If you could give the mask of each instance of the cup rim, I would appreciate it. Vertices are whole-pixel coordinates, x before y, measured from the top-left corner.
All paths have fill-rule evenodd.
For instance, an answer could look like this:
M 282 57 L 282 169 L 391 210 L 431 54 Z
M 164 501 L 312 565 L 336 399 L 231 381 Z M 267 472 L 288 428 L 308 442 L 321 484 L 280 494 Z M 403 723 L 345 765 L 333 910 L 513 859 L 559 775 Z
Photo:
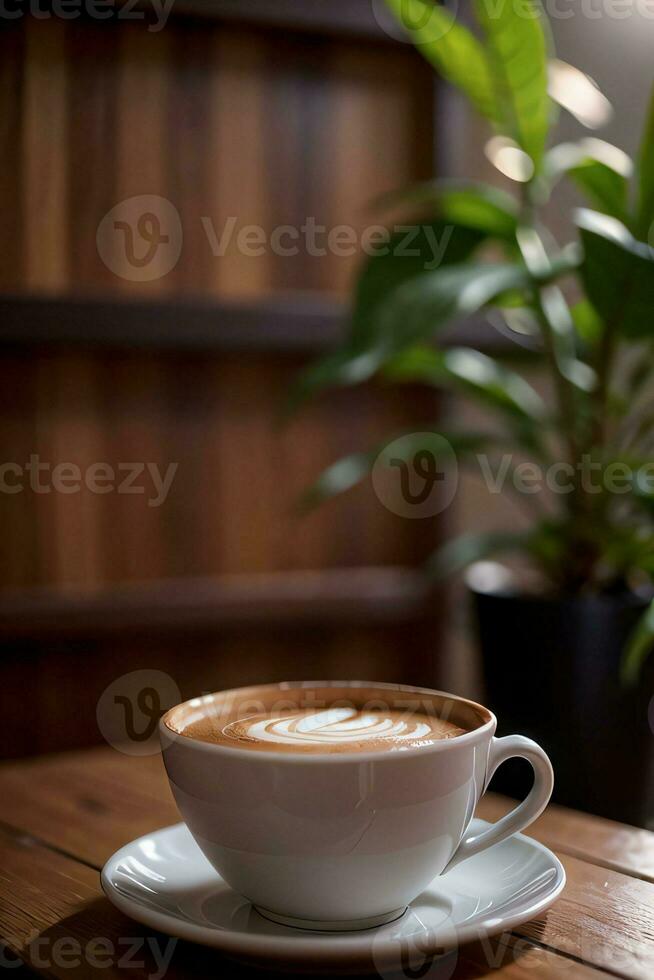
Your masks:
M 167 710 L 160 719 L 159 726 L 161 740 L 164 748 L 166 742 L 181 740 L 189 747 L 229 758 L 236 758 L 294 764 L 316 762 L 338 764 L 369 762 L 386 762 L 400 758 L 411 758 L 431 752 L 439 752 L 480 741 L 488 734 L 493 735 L 498 721 L 491 710 L 474 700 L 436 689 L 398 683 L 351 680 L 323 681 L 289 681 L 240 687 L 217 691 L 181 702 Z M 174 730 L 167 721 L 173 713 L 194 702 L 209 701 L 219 696 L 252 690 L 287 691 L 302 688 L 308 689 L 338 687 L 385 689 L 405 693 L 436 695 L 466 704 L 487 720 L 474 729 L 450 739 L 437 740 L 430 744 L 398 749 L 387 753 L 379 750 L 348 752 L 279 752 L 272 750 L 259 751 L 204 741 Z

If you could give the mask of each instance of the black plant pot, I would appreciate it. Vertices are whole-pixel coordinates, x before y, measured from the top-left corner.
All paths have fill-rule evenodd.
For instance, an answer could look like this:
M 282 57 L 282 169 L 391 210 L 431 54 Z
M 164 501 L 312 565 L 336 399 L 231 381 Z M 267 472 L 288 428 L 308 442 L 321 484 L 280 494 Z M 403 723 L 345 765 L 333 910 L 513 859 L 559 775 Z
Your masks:
M 639 826 L 654 825 L 654 654 L 650 657 L 635 688 L 625 689 L 619 678 L 619 664 L 626 639 L 645 606 L 645 600 L 632 595 L 562 599 L 472 591 L 484 668 L 488 704 L 498 717 L 498 734 L 522 733 L 536 739 L 550 755 L 555 771 L 555 802 Z M 528 765 L 508 763 L 499 770 L 490 787 L 515 797 L 524 796 L 532 782 Z

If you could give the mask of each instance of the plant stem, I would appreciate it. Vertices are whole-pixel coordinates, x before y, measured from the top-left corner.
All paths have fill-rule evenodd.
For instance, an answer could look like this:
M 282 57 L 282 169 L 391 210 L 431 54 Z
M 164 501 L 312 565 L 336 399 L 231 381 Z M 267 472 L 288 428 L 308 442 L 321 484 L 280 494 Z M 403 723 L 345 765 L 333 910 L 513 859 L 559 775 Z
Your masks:
M 567 460 L 573 471 L 572 491 L 566 498 L 564 509 L 568 530 L 566 535 L 568 556 L 562 562 L 560 586 L 565 590 L 575 592 L 593 580 L 594 570 L 600 555 L 600 549 L 588 534 L 593 503 L 584 491 L 579 476 L 579 466 L 582 462 L 584 452 L 592 447 L 593 441 L 592 434 L 587 447 L 579 426 L 578 400 L 575 388 L 563 371 L 559 355 L 556 323 L 551 320 L 543 296 L 543 287 L 535 283 L 532 293 L 532 300 L 541 328 L 542 337 L 554 384 L 557 407 L 557 424 L 562 438 Z M 532 192 L 527 186 L 524 190 L 522 216 L 523 227 L 537 234 L 548 262 L 549 260 L 538 229 L 538 219 Z M 607 363 L 606 376 L 611 358 L 611 350 L 606 350 Z
M 606 435 L 609 380 L 614 350 L 614 333 L 607 323 L 599 345 L 596 371 L 598 380 L 595 395 L 595 416 L 593 430 L 593 441 L 595 445 L 600 446 L 604 443 Z
M 574 466 L 579 458 L 579 447 L 576 432 L 576 410 L 574 392 L 571 384 L 562 372 L 556 350 L 556 334 L 555 329 L 550 322 L 542 300 L 541 290 L 536 286 L 533 291 L 533 300 L 536 313 L 540 323 L 546 352 L 550 363 L 556 391 L 559 420 L 568 449 L 570 463 Z M 522 196 L 521 225 L 535 233 L 542 241 L 538 228 L 539 223 L 533 183 L 529 182 L 523 185 Z
M 574 392 L 570 383 L 561 370 L 556 351 L 556 343 L 555 332 L 550 323 L 542 302 L 539 290 L 534 290 L 534 304 L 541 327 L 546 353 L 550 363 L 555 385 L 558 407 L 559 421 L 568 450 L 569 462 L 575 467 L 580 457 L 580 449 L 576 431 L 576 410 Z
M 600 448 L 606 444 L 608 422 L 608 400 L 611 375 L 617 346 L 616 341 L 623 315 L 624 306 L 615 318 L 605 323 L 598 350 L 596 369 L 598 380 L 594 402 L 593 443 Z M 630 289 L 627 286 L 627 297 Z

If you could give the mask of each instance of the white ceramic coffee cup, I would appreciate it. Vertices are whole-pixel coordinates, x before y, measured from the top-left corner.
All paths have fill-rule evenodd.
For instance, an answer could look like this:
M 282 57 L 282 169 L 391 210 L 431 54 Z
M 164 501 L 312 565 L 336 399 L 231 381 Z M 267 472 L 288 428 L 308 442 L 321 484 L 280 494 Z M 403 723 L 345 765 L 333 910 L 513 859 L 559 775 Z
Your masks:
M 462 698 L 422 688 L 374 683 L 341 681 L 290 683 L 218 693 L 189 701 L 165 713 L 160 726 L 164 761 L 176 803 L 196 842 L 226 882 L 271 919 L 304 928 L 357 929 L 392 921 L 438 874 L 527 827 L 545 809 L 553 788 L 553 771 L 547 755 L 534 741 L 518 735 L 495 739 L 496 718 L 488 709 Z M 176 733 L 222 698 L 263 697 L 265 702 L 329 687 L 373 689 L 391 705 L 426 698 L 440 705 L 445 716 L 476 726 L 458 737 L 404 750 L 320 754 L 252 750 L 210 743 Z M 476 806 L 497 766 L 513 756 L 528 759 L 534 770 L 534 785 L 526 799 L 486 831 L 476 836 L 466 834 Z

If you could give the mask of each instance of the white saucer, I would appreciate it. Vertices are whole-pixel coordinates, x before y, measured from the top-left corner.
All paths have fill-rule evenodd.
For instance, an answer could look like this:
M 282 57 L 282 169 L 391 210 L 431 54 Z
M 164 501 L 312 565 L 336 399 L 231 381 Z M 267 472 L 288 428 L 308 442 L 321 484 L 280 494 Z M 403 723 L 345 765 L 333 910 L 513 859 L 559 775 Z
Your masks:
M 390 972 L 424 965 L 426 959 L 456 948 L 460 944 L 500 933 L 542 913 L 560 893 L 565 883 L 565 872 L 555 855 L 540 843 L 519 834 L 471 858 L 439 878 L 411 903 L 403 917 L 377 928 L 347 933 L 329 933 L 299 930 L 264 919 L 247 900 L 233 891 L 209 864 L 183 823 L 137 839 L 119 850 L 107 862 L 102 872 L 102 887 L 109 900 L 123 912 L 147 926 L 179 938 L 210 946 L 242 961 L 275 969 L 307 969 L 319 972 Z M 487 826 L 483 820 L 472 821 L 477 831 Z

